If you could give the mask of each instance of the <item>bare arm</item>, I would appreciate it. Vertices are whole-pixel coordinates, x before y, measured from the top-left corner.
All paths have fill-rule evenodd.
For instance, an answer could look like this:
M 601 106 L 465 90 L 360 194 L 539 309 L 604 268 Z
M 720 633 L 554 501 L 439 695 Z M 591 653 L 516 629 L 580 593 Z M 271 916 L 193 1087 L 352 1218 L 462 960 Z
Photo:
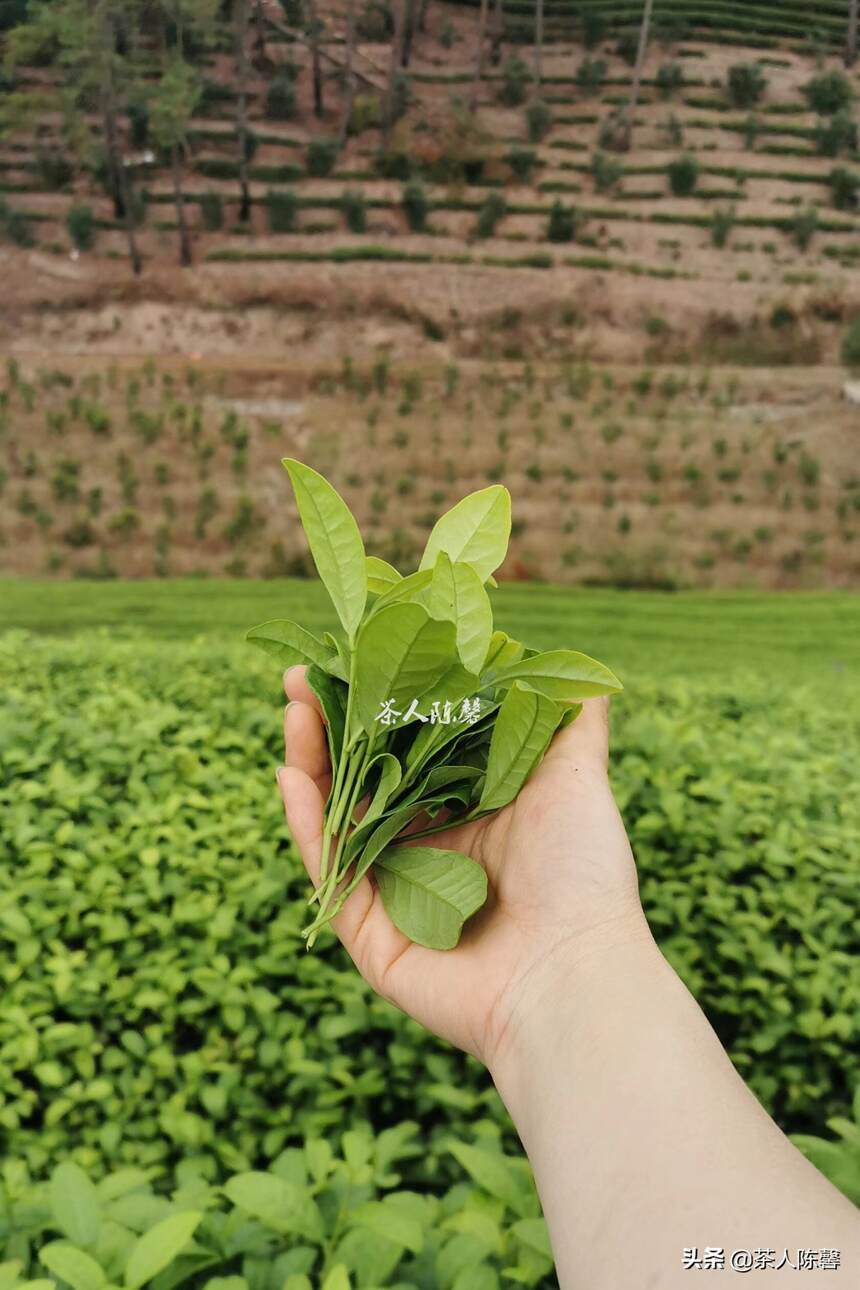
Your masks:
M 513 1018 L 491 1071 L 533 1166 L 563 1290 L 604 1290 L 689 1287 L 696 1271 L 683 1268 L 684 1248 L 723 1249 L 728 1278 L 734 1251 L 774 1250 L 774 1264 L 782 1262 L 786 1248 L 793 1265 L 800 1249 L 841 1251 L 838 1271 L 806 1270 L 799 1284 L 810 1286 L 860 1286 L 860 1212 L 795 1149 L 743 1083 L 702 1011 L 646 932 L 618 943 L 596 944 L 567 965 L 555 964 Z M 782 1268 L 745 1271 L 744 1280 L 761 1285 L 795 1274 L 787 1262 Z

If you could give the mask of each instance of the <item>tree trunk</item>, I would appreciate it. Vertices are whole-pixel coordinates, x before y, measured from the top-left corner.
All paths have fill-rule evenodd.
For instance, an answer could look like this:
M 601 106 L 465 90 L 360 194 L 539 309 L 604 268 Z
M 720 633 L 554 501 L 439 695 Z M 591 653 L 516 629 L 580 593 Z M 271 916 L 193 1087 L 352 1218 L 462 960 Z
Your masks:
M 338 137 L 338 152 L 342 150 L 345 144 L 355 96 L 355 79 L 353 73 L 353 69 L 355 38 L 355 0 L 348 0 L 346 38 L 346 49 L 344 71 L 344 81 L 345 99 L 344 110 Z
M 395 27 L 392 39 L 390 55 L 388 82 L 383 117 L 382 140 L 383 148 L 387 148 L 393 126 L 395 89 L 404 23 L 404 10 L 405 0 L 394 0 L 394 13 Z
M 537 0 L 535 14 L 535 40 L 534 73 L 535 84 L 539 87 L 542 79 L 542 62 L 544 31 L 544 0 Z
M 852 67 L 857 60 L 858 44 L 858 0 L 850 0 L 849 7 L 848 29 L 845 53 L 845 67 Z
M 420 0 L 417 22 L 417 28 L 420 33 L 424 34 L 426 29 L 426 15 L 429 4 L 429 0 Z
M 180 246 L 180 262 L 183 267 L 189 267 L 193 262 L 190 232 L 187 220 L 182 188 L 182 165 L 179 146 L 174 144 L 171 150 L 172 181 L 178 226 Z
M 266 50 L 265 27 L 265 18 L 263 0 L 255 0 L 254 10 L 255 38 L 255 47 L 254 52 L 255 64 L 264 61 Z
M 632 135 L 641 87 L 642 76 L 648 43 L 654 0 L 645 0 L 642 22 L 640 30 L 639 42 L 630 98 L 626 111 L 622 135 L 622 144 L 623 150 L 628 151 L 632 143 Z
M 404 0 L 404 23 L 400 63 L 401 67 L 408 67 L 411 55 L 416 23 L 415 0 Z
M 115 108 L 113 102 L 113 82 L 107 90 L 104 112 L 105 137 L 113 175 L 112 182 L 116 183 L 121 214 L 116 215 L 124 221 L 130 260 L 135 274 L 139 275 L 143 269 L 134 229 L 134 215 L 128 181 L 118 139 Z
M 251 202 L 248 173 L 248 147 L 249 135 L 247 117 L 247 58 L 246 45 L 248 25 L 247 0 L 236 0 L 234 11 L 235 56 L 237 79 L 237 129 L 239 145 L 238 171 L 241 197 L 239 215 L 240 222 L 246 223 L 250 220 Z
M 309 33 L 311 48 L 314 103 L 314 112 L 317 118 L 321 119 L 324 114 L 323 84 L 319 46 L 320 28 L 318 17 L 316 0 L 307 0 L 307 5 L 309 17 Z
M 499 66 L 501 59 L 501 49 L 504 36 L 504 18 L 502 0 L 495 0 L 490 36 L 490 62 L 493 67 Z
M 487 20 L 488 0 L 481 0 L 479 19 L 479 24 L 475 70 L 475 74 L 470 95 L 469 106 L 471 113 L 475 112 L 481 83 L 483 78 L 484 65 L 485 39 Z
M 120 173 L 120 164 L 115 151 L 116 125 L 114 120 L 109 122 L 107 110 L 104 115 L 107 150 L 106 161 L 111 197 L 113 204 L 114 216 L 115 220 L 124 220 L 126 212 Z
M 134 216 L 117 124 L 116 95 L 114 81 L 115 31 L 109 13 L 102 29 L 103 45 L 102 53 L 103 65 L 102 97 L 103 115 L 109 170 L 119 201 L 114 203 L 118 218 L 124 219 L 130 259 L 135 276 L 142 272 L 142 263 L 134 231 Z

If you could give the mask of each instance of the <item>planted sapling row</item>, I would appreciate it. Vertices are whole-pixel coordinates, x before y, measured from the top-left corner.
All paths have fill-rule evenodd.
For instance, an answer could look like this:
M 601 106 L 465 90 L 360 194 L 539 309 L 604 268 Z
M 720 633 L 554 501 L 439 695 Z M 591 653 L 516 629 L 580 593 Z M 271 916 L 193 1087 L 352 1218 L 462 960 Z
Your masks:
M 249 630 L 247 639 L 276 658 L 282 668 L 306 663 L 306 679 L 323 712 L 333 779 L 325 810 L 319 882 L 308 903 L 317 910 L 303 932 L 310 950 L 321 928 L 334 918 L 362 878 L 372 870 L 387 913 L 396 927 L 416 943 L 443 950 L 457 946 L 464 924 L 487 900 L 487 876 L 479 863 L 458 851 L 434 847 L 422 839 L 498 811 L 512 801 L 541 761 L 556 731 L 579 716 L 582 699 L 622 689 L 611 670 L 588 656 L 571 650 L 536 651 L 495 628 L 488 590 L 497 586 L 493 575 L 505 559 L 511 530 L 511 498 L 505 486 L 495 484 L 468 495 L 434 523 L 416 571 L 404 576 L 388 562 L 367 554 L 356 522 L 341 496 L 318 472 L 293 458 L 284 458 L 312 557 L 339 619 L 341 629 L 320 638 L 293 621 L 276 618 Z

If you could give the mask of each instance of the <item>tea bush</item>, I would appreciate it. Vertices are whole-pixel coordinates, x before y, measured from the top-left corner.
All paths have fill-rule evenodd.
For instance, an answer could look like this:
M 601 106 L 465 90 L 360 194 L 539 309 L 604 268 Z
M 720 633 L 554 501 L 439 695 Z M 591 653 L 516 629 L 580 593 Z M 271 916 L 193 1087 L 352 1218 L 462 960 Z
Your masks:
M 326 177 L 331 174 L 337 161 L 338 151 L 338 144 L 336 139 L 319 136 L 312 139 L 308 145 L 306 153 L 306 167 L 308 175 L 314 177 Z
M 280 72 L 270 81 L 267 91 L 265 101 L 265 114 L 268 119 L 278 121 L 287 121 L 292 119 L 295 114 L 296 106 L 296 90 L 293 76 L 284 72 Z
M 499 101 L 506 106 L 512 107 L 521 105 L 525 101 L 529 70 L 528 65 L 518 55 L 513 55 L 506 62 L 502 72 L 501 82 L 498 91 Z
M 485 199 L 479 210 L 475 228 L 475 236 L 482 239 L 494 236 L 498 224 L 507 212 L 507 203 L 503 195 L 497 192 L 491 192 Z
M 412 231 L 421 232 L 426 230 L 430 209 L 430 200 L 425 187 L 419 180 L 413 180 L 403 185 L 401 202 L 409 226 Z
M 550 107 L 543 99 L 535 98 L 528 105 L 526 112 L 527 133 L 529 142 L 538 144 L 546 135 L 553 124 L 553 115 Z
M 656 86 L 661 97 L 667 99 L 684 86 L 684 71 L 681 63 L 673 62 L 662 63 L 658 69 L 655 80 Z
M 812 204 L 797 210 L 789 222 L 790 230 L 800 250 L 807 251 L 819 225 L 819 215 L 818 208 Z
M 691 154 L 684 154 L 668 163 L 667 172 L 671 190 L 675 196 L 691 196 L 697 186 L 701 168 L 697 158 Z
M 848 77 L 839 70 L 831 70 L 816 75 L 802 89 L 811 109 L 822 115 L 834 114 L 849 108 L 854 96 L 852 85 Z
M 224 222 L 224 204 L 221 194 L 215 191 L 208 191 L 200 195 L 199 203 L 202 222 L 205 229 L 209 231 L 216 231 L 222 229 Z
M 845 366 L 854 369 L 860 368 L 860 316 L 852 321 L 843 336 L 840 349 L 841 359 Z
M 815 134 L 816 150 L 824 156 L 836 157 L 843 153 L 856 153 L 858 138 L 857 126 L 850 111 L 841 110 L 831 116 L 822 118 L 816 128 Z
M 361 233 L 366 232 L 367 222 L 367 209 L 364 195 L 361 190 L 346 190 L 341 194 L 340 206 L 348 227 L 352 232 Z
M 352 1286 L 498 1287 L 500 1273 L 523 1285 L 552 1287 L 552 1259 L 546 1227 L 527 1161 L 500 1152 L 494 1126 L 486 1122 L 473 1144 L 452 1140 L 446 1148 L 465 1176 L 440 1196 L 401 1189 L 400 1164 L 420 1154 L 416 1122 L 405 1122 L 374 1136 L 368 1125 L 341 1133 L 337 1154 L 325 1137 L 312 1137 L 281 1152 L 269 1170 L 240 1171 L 216 1187 L 205 1164 L 191 1156 L 177 1168 L 166 1195 L 154 1190 L 150 1170 L 120 1169 L 95 1182 L 71 1161 L 58 1167 L 49 1184 L 32 1182 L 21 1168 L 8 1168 L 0 1197 L 0 1237 L 10 1234 L 4 1273 L 40 1275 L 44 1267 L 73 1286 L 104 1284 L 177 1284 L 205 1271 L 210 1287 L 224 1283 L 211 1274 L 225 1273 L 233 1287 L 345 1290 Z
M 596 150 L 592 156 L 589 171 L 593 178 L 596 191 L 601 193 L 610 191 L 618 185 L 624 174 L 624 167 L 622 163 L 611 158 L 604 151 Z
M 66 216 L 66 227 L 73 244 L 78 250 L 85 251 L 91 250 L 94 244 L 96 228 L 94 211 L 89 205 L 81 204 L 70 208 Z
M 300 206 L 300 200 L 296 191 L 291 189 L 268 189 L 265 198 L 270 232 L 277 233 L 293 231 L 296 226 L 297 217 Z
M 759 103 L 767 87 L 767 80 L 761 67 L 756 63 L 734 64 L 728 70 L 726 83 L 729 97 L 734 106 L 740 108 L 751 108 Z
M 856 209 L 860 184 L 860 175 L 843 167 L 837 167 L 830 172 L 829 179 L 832 202 L 835 208 L 841 210 L 852 210 Z
M 577 237 L 583 221 L 583 216 L 576 208 L 565 206 L 560 200 L 556 200 L 551 208 L 547 221 L 546 235 L 548 240 L 555 242 L 568 242 L 573 240 Z
M 575 75 L 575 82 L 584 94 L 593 94 L 603 83 L 607 75 L 608 65 L 604 59 L 594 59 L 587 56 L 580 64 Z
M 376 1133 L 416 1119 L 423 1128 L 421 1152 L 400 1169 L 406 1187 L 440 1194 L 460 1178 L 445 1143 L 470 1140 L 483 1122 L 496 1126 L 503 1150 L 518 1151 L 516 1136 L 486 1071 L 371 994 L 330 932 L 311 959 L 301 941 L 307 883 L 286 831 L 272 771 L 281 758 L 279 678 L 247 649 L 208 642 L 150 642 L 118 626 L 63 642 L 12 632 L 0 639 L 0 842 L 5 858 L 0 896 L 4 1009 L 0 1015 L 0 1119 L 7 1162 L 18 1160 L 39 1179 L 70 1155 L 97 1178 L 109 1169 L 152 1169 L 159 1179 L 190 1155 L 212 1176 L 269 1168 L 285 1148 L 370 1124 Z M 767 679 L 658 683 L 637 676 L 614 713 L 613 781 L 638 859 L 644 907 L 662 948 L 698 999 L 753 1090 L 786 1130 L 815 1133 L 844 1111 L 860 1073 L 860 966 L 855 951 L 860 807 L 852 783 L 858 721 L 849 702 L 826 707 Z

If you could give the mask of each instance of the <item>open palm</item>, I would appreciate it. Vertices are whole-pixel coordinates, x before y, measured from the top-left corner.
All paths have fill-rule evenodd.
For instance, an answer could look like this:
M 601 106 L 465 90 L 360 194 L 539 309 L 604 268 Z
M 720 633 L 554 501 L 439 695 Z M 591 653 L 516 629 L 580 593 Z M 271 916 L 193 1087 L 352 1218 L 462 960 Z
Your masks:
M 516 798 L 495 814 L 433 834 L 432 845 L 461 851 L 483 865 L 488 879 L 488 901 L 466 924 L 456 949 L 437 951 L 414 943 L 394 926 L 385 910 L 371 871 L 360 882 L 330 925 L 371 987 L 429 1029 L 490 1065 L 516 1014 L 540 988 L 542 968 L 564 954 L 588 953 L 588 946 L 646 927 L 639 903 L 635 863 L 608 780 L 608 700 L 597 698 L 585 701 L 579 718 L 556 734 L 543 761 Z M 331 785 L 331 766 L 320 704 L 306 682 L 304 665 L 286 671 L 285 766 L 277 772 L 288 824 L 312 882 L 318 882 L 325 804 Z

